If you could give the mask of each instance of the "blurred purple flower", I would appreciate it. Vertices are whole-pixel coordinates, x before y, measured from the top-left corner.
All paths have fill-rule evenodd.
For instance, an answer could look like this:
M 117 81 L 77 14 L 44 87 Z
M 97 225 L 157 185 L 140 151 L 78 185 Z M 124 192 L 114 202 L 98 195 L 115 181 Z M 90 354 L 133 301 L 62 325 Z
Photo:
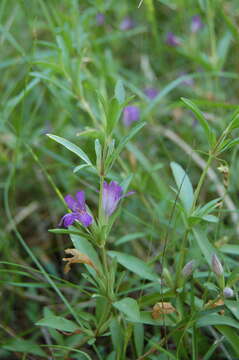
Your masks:
M 192 17 L 191 24 L 191 32 L 195 33 L 200 30 L 203 26 L 203 24 L 201 20 L 201 17 L 198 15 L 196 15 Z
M 105 19 L 105 15 L 102 13 L 98 13 L 96 16 L 96 21 L 97 25 L 102 26 L 100 25 L 104 25 Z
M 124 125 L 128 127 L 129 126 L 134 122 L 138 121 L 140 116 L 140 111 L 138 107 L 136 106 L 130 105 L 132 106 L 126 106 L 123 111 L 123 121 Z
M 168 32 L 167 35 L 166 39 L 166 43 L 170 46 L 175 46 L 173 47 L 181 45 L 181 40 L 171 32 Z
M 223 294 L 225 298 L 229 298 L 234 296 L 234 292 L 233 289 L 232 289 L 229 287 L 225 287 L 223 290 Z
M 183 81 L 182 79 L 182 84 L 186 85 L 187 86 L 193 86 L 194 84 L 194 80 L 192 78 L 189 77 L 185 78 Z M 181 72 L 180 75 L 180 76 L 184 76 L 189 75 L 185 72 Z
M 153 100 L 158 94 L 158 90 L 152 87 L 148 87 L 150 88 L 145 88 L 144 91 L 145 95 L 151 100 Z
M 84 191 L 80 191 L 76 193 L 76 199 L 74 199 L 71 195 L 67 195 L 64 199 L 68 207 L 68 208 L 72 210 L 72 213 L 69 213 L 63 216 L 60 222 L 59 226 L 62 226 L 67 227 L 71 225 L 77 220 L 84 226 L 87 227 L 92 224 L 93 219 L 91 215 L 87 213 L 86 208 Z
M 103 202 L 103 208 L 105 212 L 106 215 L 110 216 L 115 210 L 118 204 L 121 199 L 134 193 L 135 192 L 128 192 L 127 194 L 123 195 L 123 189 L 117 182 L 111 181 L 110 183 L 104 182 L 103 190 L 103 194 L 102 198 Z
M 133 19 L 130 17 L 128 16 L 124 18 L 121 22 L 119 26 L 120 30 L 127 31 L 125 30 L 129 30 L 135 27 L 135 23 Z

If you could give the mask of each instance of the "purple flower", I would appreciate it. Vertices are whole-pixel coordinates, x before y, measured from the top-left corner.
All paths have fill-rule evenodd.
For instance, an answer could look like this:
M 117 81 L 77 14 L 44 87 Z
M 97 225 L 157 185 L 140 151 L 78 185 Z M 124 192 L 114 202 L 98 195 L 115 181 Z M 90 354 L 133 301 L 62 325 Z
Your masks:
M 59 226 L 62 226 L 67 227 L 73 224 L 76 220 L 80 222 L 83 226 L 87 227 L 92 224 L 93 219 L 91 215 L 87 213 L 86 208 L 84 191 L 80 191 L 76 193 L 76 199 L 75 199 L 70 195 L 68 195 L 64 198 L 68 208 L 72 210 L 72 213 L 69 213 L 63 216 L 60 222 Z
M 229 298 L 234 296 L 234 292 L 233 289 L 232 289 L 229 287 L 225 287 L 223 290 L 223 294 L 225 298 Z
M 96 21 L 97 25 L 101 26 L 104 25 L 105 19 L 105 15 L 102 13 L 98 13 L 96 16 Z
M 147 97 L 151 100 L 153 100 L 158 94 L 158 90 L 152 87 L 148 87 L 150 88 L 145 88 L 144 92 Z
M 123 111 L 123 121 L 124 125 L 128 127 L 134 122 L 138 121 L 140 116 L 140 111 L 138 107 L 136 106 L 126 106 Z
M 192 78 L 188 76 L 188 77 L 183 80 L 182 79 L 182 84 L 188 86 L 193 86 L 194 84 L 194 79 L 192 79 Z M 182 72 L 178 75 L 183 76 L 189 75 L 185 72 Z
M 170 46 L 175 46 L 173 47 L 181 45 L 181 40 L 171 32 L 168 32 L 167 35 L 166 39 L 166 43 Z
M 127 16 L 128 17 L 125 17 L 122 21 L 119 26 L 120 30 L 127 31 L 125 30 L 129 30 L 135 27 L 135 23 L 131 17 Z
M 106 215 L 110 216 L 115 210 L 118 204 L 121 199 L 134 193 L 135 192 L 128 192 L 127 194 L 123 195 L 123 189 L 117 182 L 111 181 L 110 183 L 104 182 L 103 190 L 103 194 L 102 198 L 103 202 L 103 208 L 105 212 Z
M 201 20 L 201 17 L 198 15 L 196 15 L 192 17 L 191 26 L 191 32 L 195 33 L 200 30 L 203 26 L 203 24 Z

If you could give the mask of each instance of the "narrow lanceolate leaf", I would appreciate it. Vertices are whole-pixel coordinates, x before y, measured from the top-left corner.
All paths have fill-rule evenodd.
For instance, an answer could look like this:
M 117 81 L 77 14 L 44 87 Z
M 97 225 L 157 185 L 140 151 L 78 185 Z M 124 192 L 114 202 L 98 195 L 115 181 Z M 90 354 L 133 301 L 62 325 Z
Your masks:
M 76 323 L 72 321 L 59 316 L 48 316 L 50 317 L 45 317 L 37 322 L 36 325 L 49 327 L 52 328 L 62 331 L 73 332 L 79 329 L 79 327 Z
M 125 99 L 125 92 L 122 80 L 118 80 L 115 87 L 115 97 L 118 101 L 120 104 L 124 103 Z
M 141 278 L 150 280 L 154 281 L 158 281 L 159 279 L 157 275 L 153 271 L 150 267 L 150 266 L 140 259 L 131 255 L 115 251 L 108 251 L 109 256 L 113 258 L 116 257 L 117 261 L 123 266 L 134 273 L 140 276 Z
M 40 346 L 34 342 L 30 340 L 27 340 L 19 338 L 15 338 L 3 345 L 1 345 L 1 348 L 9 351 L 20 352 L 20 353 L 31 354 L 42 357 L 47 357 L 46 353 L 42 350 Z
M 201 125 L 207 137 L 209 144 L 212 145 L 214 144 L 215 138 L 214 134 L 208 123 L 203 114 L 197 106 L 198 105 L 194 104 L 191 100 L 185 98 L 181 98 L 181 99 L 187 107 L 188 108 L 192 111 Z
M 47 136 L 54 140 L 65 147 L 66 148 L 77 155 L 79 157 L 86 163 L 91 166 L 92 166 L 92 163 L 88 157 L 82 149 L 76 145 L 65 139 L 61 137 L 51 134 L 47 134 Z
M 221 325 L 225 325 L 239 329 L 239 322 L 233 319 L 228 316 L 223 315 L 223 316 L 215 314 L 211 314 L 209 315 L 207 314 L 199 319 L 196 324 L 197 327 Z
M 205 259 L 210 267 L 211 267 L 211 262 L 213 254 L 216 253 L 216 249 L 212 246 L 208 239 L 206 235 L 206 232 L 198 228 L 196 230 L 194 227 L 193 231 L 194 237 L 196 241 L 196 243 Z
M 178 164 L 174 162 L 170 162 L 172 163 L 170 164 L 173 174 L 179 193 L 179 197 L 182 202 L 185 209 L 187 213 L 189 213 L 192 207 L 194 198 L 193 189 L 191 182 L 188 176 L 182 167 Z

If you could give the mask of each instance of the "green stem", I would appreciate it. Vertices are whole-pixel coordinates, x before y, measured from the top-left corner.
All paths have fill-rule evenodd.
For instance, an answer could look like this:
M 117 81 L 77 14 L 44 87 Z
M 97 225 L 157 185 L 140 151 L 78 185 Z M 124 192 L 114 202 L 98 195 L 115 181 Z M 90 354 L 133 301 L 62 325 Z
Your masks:
M 216 42 L 216 38 L 214 22 L 214 12 L 212 8 L 211 1 L 212 0 L 207 0 L 207 17 L 209 33 L 210 40 L 211 46 L 211 53 L 213 66 L 217 65 L 218 60 L 217 53 Z
M 210 166 L 213 159 L 213 155 L 212 151 L 209 155 L 206 166 L 205 167 L 202 173 L 197 186 L 195 191 L 194 198 L 192 206 L 192 208 L 191 212 L 193 212 L 195 209 L 196 203 L 198 199 L 201 189 L 201 188 L 203 184 L 208 170 Z
M 179 287 L 180 283 L 181 276 L 181 272 L 185 262 L 185 251 L 186 243 L 188 238 L 189 232 L 190 234 L 190 229 L 186 229 L 186 231 L 183 239 L 181 244 L 180 251 L 179 260 L 177 264 L 176 276 L 176 280 L 175 284 L 176 288 Z

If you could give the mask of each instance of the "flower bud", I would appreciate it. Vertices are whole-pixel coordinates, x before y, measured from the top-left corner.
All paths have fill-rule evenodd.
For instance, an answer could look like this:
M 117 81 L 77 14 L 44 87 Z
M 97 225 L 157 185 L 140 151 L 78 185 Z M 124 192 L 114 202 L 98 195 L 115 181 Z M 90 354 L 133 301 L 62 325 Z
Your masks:
M 105 21 L 105 17 L 103 13 L 97 13 L 96 16 L 96 22 L 98 26 L 100 26 L 104 25 Z
M 223 291 L 223 294 L 225 298 L 229 298 L 234 296 L 234 292 L 233 289 L 232 289 L 229 287 L 225 287 Z
M 212 258 L 212 262 L 211 263 L 212 269 L 216 275 L 221 276 L 223 273 L 223 268 L 221 263 L 218 258 L 216 254 L 213 254 Z
M 200 16 L 198 15 L 196 15 L 192 17 L 191 26 L 191 32 L 195 33 L 199 31 L 203 26 L 203 24 Z
M 192 275 L 194 268 L 194 260 L 192 260 L 187 263 L 185 265 L 182 270 L 182 273 L 184 277 L 188 277 Z

